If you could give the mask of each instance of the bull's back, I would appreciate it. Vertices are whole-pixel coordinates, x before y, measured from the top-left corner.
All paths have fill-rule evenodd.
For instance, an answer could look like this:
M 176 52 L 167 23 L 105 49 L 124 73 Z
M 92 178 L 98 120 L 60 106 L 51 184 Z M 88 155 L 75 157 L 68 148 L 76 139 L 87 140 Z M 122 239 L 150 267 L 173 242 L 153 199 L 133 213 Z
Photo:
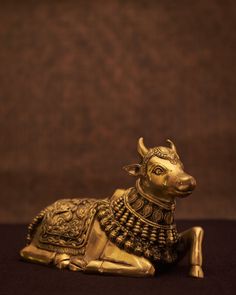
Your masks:
M 118 198 L 123 194 L 125 190 L 117 189 L 109 200 L 87 199 L 81 199 L 77 198 L 71 199 L 62 199 L 57 201 L 40 212 L 33 220 L 29 227 L 27 239 L 27 244 L 36 248 L 42 251 L 49 251 L 55 253 L 74 255 L 82 257 L 83 256 L 86 260 L 93 259 L 101 253 L 105 246 L 108 240 L 106 234 L 101 228 L 100 224 L 96 217 L 96 215 L 99 205 L 104 202 L 108 203 Z

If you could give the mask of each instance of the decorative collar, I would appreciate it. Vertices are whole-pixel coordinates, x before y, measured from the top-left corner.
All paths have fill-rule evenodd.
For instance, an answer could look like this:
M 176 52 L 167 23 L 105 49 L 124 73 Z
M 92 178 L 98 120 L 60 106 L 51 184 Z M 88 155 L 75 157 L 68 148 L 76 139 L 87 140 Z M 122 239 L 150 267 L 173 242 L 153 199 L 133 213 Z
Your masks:
M 125 191 L 123 195 L 109 203 L 109 201 L 105 202 L 98 207 L 97 217 L 102 228 L 105 232 L 109 240 L 110 240 L 118 247 L 136 255 L 145 257 L 154 261 L 160 261 L 167 263 L 173 262 L 176 258 L 175 247 L 179 238 L 174 220 L 174 214 L 173 210 L 164 208 L 142 196 L 135 187 L 133 187 Z
M 151 201 L 139 193 L 135 188 L 130 188 L 124 195 L 122 199 L 125 208 L 127 208 L 129 212 L 139 220 L 140 220 L 145 224 L 152 227 L 166 229 L 166 230 L 171 229 L 175 227 L 174 218 L 174 208 L 164 208 L 158 204 Z M 119 212 L 118 215 L 119 217 Z

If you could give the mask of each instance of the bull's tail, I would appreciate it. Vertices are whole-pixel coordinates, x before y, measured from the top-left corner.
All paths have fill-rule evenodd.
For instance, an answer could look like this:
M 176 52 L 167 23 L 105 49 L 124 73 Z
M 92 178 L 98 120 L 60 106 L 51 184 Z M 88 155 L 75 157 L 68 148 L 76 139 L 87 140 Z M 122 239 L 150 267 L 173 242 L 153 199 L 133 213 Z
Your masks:
M 38 225 L 40 224 L 47 210 L 47 208 L 46 208 L 40 212 L 32 221 L 29 225 L 28 227 L 28 231 L 26 241 L 27 239 L 27 244 L 28 246 L 31 242 Z

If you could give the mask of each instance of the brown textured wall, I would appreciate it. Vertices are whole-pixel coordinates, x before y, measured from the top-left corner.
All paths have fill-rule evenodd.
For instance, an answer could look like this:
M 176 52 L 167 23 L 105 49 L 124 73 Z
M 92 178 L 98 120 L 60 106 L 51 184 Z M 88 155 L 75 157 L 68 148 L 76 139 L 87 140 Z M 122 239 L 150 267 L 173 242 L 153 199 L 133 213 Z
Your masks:
M 235 158 L 236 54 L 235 30 L 236 24 L 236 5 L 234 0 L 164 1 L 51 1 L 0 1 L 0 181 L 1 193 L 0 222 L 28 222 L 34 214 L 48 204 L 63 196 L 110 196 L 116 187 L 129 187 L 135 181 L 121 170 L 121 166 L 137 161 L 136 144 L 138 136 L 144 136 L 147 146 L 162 145 L 167 137 L 175 141 L 187 170 L 197 178 L 198 188 L 192 196 L 178 203 L 177 216 L 183 218 L 236 218 L 235 185 Z

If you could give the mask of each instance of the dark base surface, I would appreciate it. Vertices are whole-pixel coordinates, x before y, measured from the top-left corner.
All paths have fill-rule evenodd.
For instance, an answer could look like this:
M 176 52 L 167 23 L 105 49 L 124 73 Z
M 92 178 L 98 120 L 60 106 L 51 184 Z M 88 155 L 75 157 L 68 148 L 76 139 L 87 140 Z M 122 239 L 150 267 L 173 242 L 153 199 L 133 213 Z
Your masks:
M 163 272 L 153 278 L 132 278 L 83 274 L 44 266 L 25 262 L 20 259 L 19 254 L 19 250 L 25 245 L 25 241 L 27 226 L 23 225 L 0 225 L 0 232 L 1 238 L 0 249 L 0 294 L 79 294 L 117 294 L 122 295 L 127 294 L 132 295 L 145 294 L 149 295 L 154 294 L 187 294 L 191 295 L 198 294 L 235 294 L 236 290 L 236 242 L 235 235 L 236 221 L 178 221 L 178 229 L 182 231 L 192 226 L 199 225 L 203 227 L 205 231 L 204 244 L 204 266 L 205 278 L 201 280 L 188 277 L 188 265 L 185 259 L 178 265 L 167 272 Z

